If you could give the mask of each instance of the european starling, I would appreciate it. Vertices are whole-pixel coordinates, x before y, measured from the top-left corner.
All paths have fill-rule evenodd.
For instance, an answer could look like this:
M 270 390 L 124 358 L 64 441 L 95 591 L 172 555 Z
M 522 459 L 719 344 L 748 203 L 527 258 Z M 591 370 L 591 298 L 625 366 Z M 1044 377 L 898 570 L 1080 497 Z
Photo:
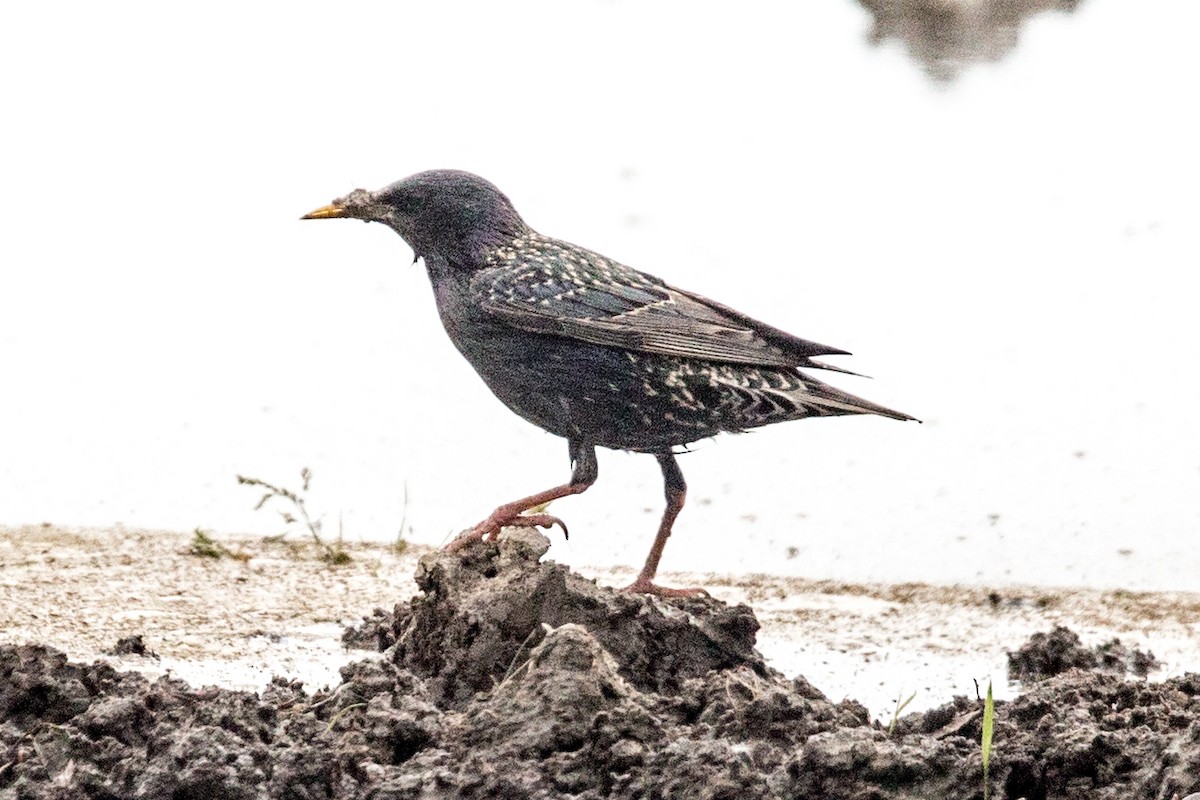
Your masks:
M 500 506 L 487 519 L 460 534 L 446 547 L 453 550 L 496 534 L 505 526 L 566 526 L 546 513 L 523 513 L 550 501 L 585 491 L 597 478 L 596 446 L 655 455 L 664 476 L 666 509 L 644 568 L 627 591 L 663 594 L 695 593 L 658 587 L 653 582 L 665 543 L 685 500 L 686 487 L 674 449 L 721 432 L 739 432 L 776 422 L 819 416 L 874 414 L 906 421 L 913 418 L 854 396 L 802 373 L 798 368 L 839 369 L 812 359 L 846 351 L 804 340 L 584 248 L 537 233 L 526 224 L 500 189 L 473 174 L 452 170 L 423 171 L 375 192 L 360 189 L 302 217 L 306 219 L 350 218 L 387 224 L 424 260 L 445 332 L 495 395 L 512 411 L 547 431 L 567 439 L 572 467 L 570 482 Z

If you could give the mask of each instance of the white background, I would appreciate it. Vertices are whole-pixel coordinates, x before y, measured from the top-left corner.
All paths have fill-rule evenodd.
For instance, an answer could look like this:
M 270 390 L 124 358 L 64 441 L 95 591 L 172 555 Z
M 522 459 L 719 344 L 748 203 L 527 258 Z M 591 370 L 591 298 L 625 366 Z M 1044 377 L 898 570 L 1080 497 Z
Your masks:
M 869 15 L 851 2 L 763 3 L 735 15 L 727 4 L 504 3 L 13 5 L 1 30 L 0 227 L 0 522 L 278 532 L 278 519 L 251 509 L 258 495 L 234 482 L 238 472 L 296 486 L 302 465 L 315 472 L 310 507 L 351 539 L 392 539 L 403 524 L 413 540 L 433 543 L 481 518 L 496 504 L 561 482 L 569 474 L 565 443 L 514 417 L 489 394 L 441 333 L 424 273 L 401 240 L 383 227 L 297 218 L 358 186 L 375 188 L 425 168 L 463 167 L 497 182 L 535 229 L 600 251 L 803 336 L 855 352 L 836 361 L 875 380 L 836 376 L 839 386 L 925 419 L 925 425 L 864 418 L 804 421 L 702 443 L 680 461 L 692 490 L 662 568 L 795 574 L 848 579 L 1014 582 L 1195 589 L 1200 568 L 1200 437 L 1196 420 L 1200 225 L 1195 3 L 1086 0 L 1073 15 L 1049 13 L 1028 20 L 1015 53 L 999 64 L 971 66 L 951 85 L 932 83 L 898 44 L 868 45 Z M 566 563 L 640 564 L 661 512 L 661 481 L 653 458 L 602 451 L 600 482 L 585 495 L 555 504 L 574 534 L 550 553 Z

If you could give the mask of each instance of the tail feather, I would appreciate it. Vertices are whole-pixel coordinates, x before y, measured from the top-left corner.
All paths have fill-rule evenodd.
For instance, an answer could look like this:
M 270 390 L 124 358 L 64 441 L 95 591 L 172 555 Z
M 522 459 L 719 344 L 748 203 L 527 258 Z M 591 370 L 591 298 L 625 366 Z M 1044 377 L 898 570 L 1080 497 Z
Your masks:
M 831 365 L 811 358 L 798 365 L 800 368 L 817 369 L 855 376 L 856 377 L 870 377 L 841 367 Z
M 792 396 L 814 415 L 831 415 L 872 414 L 903 421 L 914 420 L 920 422 L 917 418 L 869 401 L 817 380 L 806 375 L 804 379 L 805 388 Z
M 825 383 L 800 370 L 753 369 L 711 364 L 706 366 L 707 374 L 701 376 L 717 386 L 717 393 L 706 407 L 720 410 L 720 430 L 741 431 L 779 422 L 810 417 L 871 414 L 898 420 L 916 420 L 912 416 L 869 401 Z

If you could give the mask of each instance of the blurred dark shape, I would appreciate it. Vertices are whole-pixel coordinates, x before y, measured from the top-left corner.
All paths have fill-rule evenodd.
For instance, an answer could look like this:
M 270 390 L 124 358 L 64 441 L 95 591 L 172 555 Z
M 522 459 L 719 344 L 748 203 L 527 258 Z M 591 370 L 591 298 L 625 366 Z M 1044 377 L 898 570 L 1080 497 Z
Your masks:
M 890 39 L 897 39 L 905 43 L 910 56 L 922 64 L 927 74 L 937 82 L 952 82 L 964 68 L 975 63 L 996 62 L 1007 56 L 1017 46 L 1021 24 L 1029 17 L 1048 11 L 1073 12 L 1083 0 L 858 0 L 874 17 L 874 25 L 869 35 L 872 45 L 879 45 Z

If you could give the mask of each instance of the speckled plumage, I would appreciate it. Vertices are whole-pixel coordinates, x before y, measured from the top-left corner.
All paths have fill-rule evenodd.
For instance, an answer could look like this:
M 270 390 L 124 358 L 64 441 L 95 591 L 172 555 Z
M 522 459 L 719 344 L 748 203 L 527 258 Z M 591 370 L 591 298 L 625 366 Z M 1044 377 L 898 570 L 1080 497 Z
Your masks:
M 470 277 L 466 290 L 488 317 L 509 326 L 500 333 L 487 325 L 485 337 L 462 330 L 460 347 L 487 383 L 517 413 L 555 434 L 617 449 L 655 453 L 723 432 L 736 432 L 784 420 L 849 413 L 878 413 L 905 418 L 801 374 L 795 367 L 825 368 L 811 356 L 843 352 L 790 336 L 588 250 L 529 232 L 485 254 L 485 265 Z
M 669 505 L 649 560 L 633 590 L 663 592 L 651 583 L 663 545 L 683 501 L 685 486 L 672 452 L 679 446 L 723 432 L 737 432 L 781 421 L 817 416 L 875 414 L 903 420 L 911 417 L 856 397 L 800 372 L 800 368 L 835 369 L 813 358 L 846 352 L 797 337 L 581 247 L 541 235 L 527 226 L 501 191 L 479 177 L 450 169 L 419 173 L 376 192 L 358 190 L 305 218 L 347 217 L 382 222 L 396 230 L 425 262 L 442 321 L 450 338 L 497 397 L 519 416 L 568 440 L 574 469 L 570 483 L 506 505 L 465 534 L 470 540 L 496 533 L 501 525 L 562 523 L 545 515 L 518 516 L 536 504 L 585 490 L 596 478 L 595 446 L 655 454 L 663 467 Z

